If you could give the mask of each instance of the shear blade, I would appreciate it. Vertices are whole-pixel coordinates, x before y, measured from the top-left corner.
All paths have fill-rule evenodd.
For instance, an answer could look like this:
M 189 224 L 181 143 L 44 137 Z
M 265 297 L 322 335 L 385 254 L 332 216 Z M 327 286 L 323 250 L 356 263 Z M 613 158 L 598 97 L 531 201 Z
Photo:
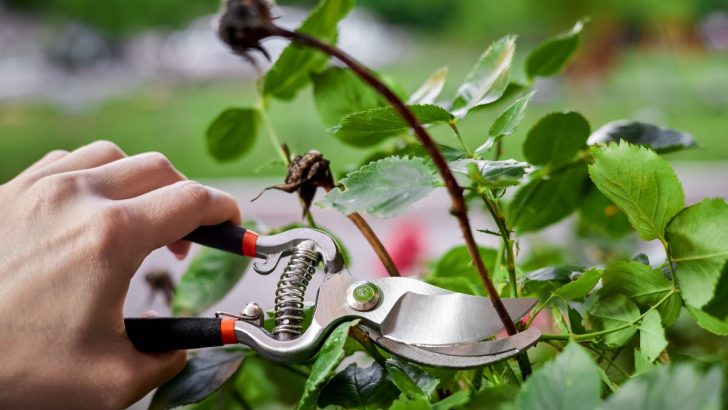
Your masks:
M 449 345 L 483 340 L 494 335 L 503 329 L 500 319 L 488 298 L 456 293 L 436 295 L 423 295 L 412 293 L 406 293 L 398 300 L 382 323 L 380 329 L 381 335 L 391 340 L 411 345 Z M 511 318 L 516 322 L 526 315 L 538 301 L 536 299 L 526 298 L 502 299 Z
M 370 329 L 366 329 L 372 341 L 389 352 L 408 359 L 413 362 L 423 365 L 454 369 L 463 369 L 483 366 L 504 360 L 514 356 L 524 351 L 528 348 L 536 344 L 540 336 L 540 331 L 535 328 L 530 328 L 520 333 L 501 339 L 483 342 L 474 342 L 454 345 L 436 346 L 424 346 L 410 345 L 393 340 L 381 335 Z

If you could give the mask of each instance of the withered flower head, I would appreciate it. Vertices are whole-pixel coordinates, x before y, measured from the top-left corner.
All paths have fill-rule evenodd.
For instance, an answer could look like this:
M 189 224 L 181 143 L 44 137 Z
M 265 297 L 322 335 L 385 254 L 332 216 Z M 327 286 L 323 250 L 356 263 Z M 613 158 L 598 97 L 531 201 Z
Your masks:
M 329 161 L 325 159 L 321 153 L 315 150 L 311 150 L 304 155 L 296 155 L 291 161 L 288 168 L 288 172 L 284 184 L 276 185 L 265 189 L 276 189 L 289 193 L 298 192 L 303 204 L 303 216 L 307 214 L 316 192 L 316 189 L 320 187 L 327 191 L 335 187 L 329 165 Z
M 275 34 L 275 28 L 271 14 L 270 7 L 266 0 L 223 0 L 223 12 L 219 20 L 218 33 L 220 39 L 228 45 L 233 52 L 251 61 L 248 52 L 252 49 L 258 50 L 270 61 L 270 56 L 262 46 L 260 41 Z

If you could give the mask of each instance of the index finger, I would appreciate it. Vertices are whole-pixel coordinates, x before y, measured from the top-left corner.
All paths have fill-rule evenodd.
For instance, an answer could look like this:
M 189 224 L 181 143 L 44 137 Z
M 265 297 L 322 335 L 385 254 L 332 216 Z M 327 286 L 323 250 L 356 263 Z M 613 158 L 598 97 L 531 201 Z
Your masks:
M 204 225 L 214 225 L 228 221 L 240 224 L 240 212 L 236 202 L 231 195 L 211 187 L 205 186 L 194 181 L 181 181 L 155 190 L 134 198 L 120 201 L 129 211 L 136 222 L 137 229 L 144 229 L 139 234 L 140 242 L 149 251 L 168 245 L 183 238 L 197 228 Z

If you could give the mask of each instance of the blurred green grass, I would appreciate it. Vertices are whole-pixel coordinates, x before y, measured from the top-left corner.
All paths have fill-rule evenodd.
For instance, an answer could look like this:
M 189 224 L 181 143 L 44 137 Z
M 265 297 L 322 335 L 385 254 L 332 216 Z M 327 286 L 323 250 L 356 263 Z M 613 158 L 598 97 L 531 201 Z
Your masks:
M 244 79 L 236 82 L 227 81 L 192 84 L 157 82 L 137 88 L 82 113 L 65 113 L 47 104 L 27 102 L 0 102 L 0 182 L 4 182 L 50 149 L 72 149 L 97 139 L 107 139 L 115 142 L 130 154 L 158 150 L 168 156 L 182 172 L 193 178 L 241 177 L 283 175 L 283 167 L 270 163 L 277 157 L 265 134 L 261 133 L 252 152 L 237 162 L 218 164 L 205 153 L 204 133 L 208 123 L 226 107 L 255 104 L 255 80 Z M 599 83 L 562 76 L 553 81 L 535 83 L 539 93 L 516 134 L 506 138 L 506 157 L 521 158 L 520 145 L 529 127 L 549 111 L 576 110 L 585 115 L 594 129 L 611 120 L 640 117 L 653 118 L 667 126 L 693 133 L 701 148 L 671 156 L 675 160 L 728 160 L 726 115 L 728 111 L 728 80 L 724 74 L 728 55 L 694 54 L 639 53 L 633 52 L 624 57 L 618 67 Z M 295 153 L 315 148 L 331 159 L 335 170 L 349 169 L 365 156 L 362 152 L 340 143 L 327 132 L 320 122 L 309 89 L 305 89 L 293 103 L 272 102 L 270 108 L 271 121 L 282 142 L 287 142 Z M 409 92 L 414 91 L 431 72 L 444 65 L 450 66 L 450 73 L 443 96 L 451 96 L 482 50 L 429 42 L 412 49 L 397 63 L 378 70 L 400 83 Z M 466 142 L 474 148 L 485 140 L 489 126 L 505 105 L 496 105 L 469 116 L 460 126 Z M 457 141 L 446 126 L 433 128 L 436 138 L 442 143 L 457 146 Z

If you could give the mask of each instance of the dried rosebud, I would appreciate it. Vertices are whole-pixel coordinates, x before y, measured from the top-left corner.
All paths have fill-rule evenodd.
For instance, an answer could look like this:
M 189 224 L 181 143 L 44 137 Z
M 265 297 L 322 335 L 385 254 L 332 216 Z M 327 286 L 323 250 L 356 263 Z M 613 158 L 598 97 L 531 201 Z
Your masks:
M 227 44 L 233 52 L 250 60 L 248 53 L 251 49 L 259 50 L 269 61 L 271 57 L 262 46 L 261 40 L 272 36 L 276 30 L 272 20 L 269 4 L 264 0 L 224 0 L 222 14 L 219 21 L 218 34 L 221 40 Z
M 288 168 L 288 172 L 284 184 L 276 185 L 265 189 L 275 189 L 290 193 L 297 192 L 303 203 L 303 215 L 307 214 L 316 192 L 316 189 L 320 187 L 328 191 L 333 188 L 334 184 L 329 165 L 329 161 L 325 159 L 321 153 L 315 150 L 312 150 L 304 155 L 296 155 L 291 161 Z

